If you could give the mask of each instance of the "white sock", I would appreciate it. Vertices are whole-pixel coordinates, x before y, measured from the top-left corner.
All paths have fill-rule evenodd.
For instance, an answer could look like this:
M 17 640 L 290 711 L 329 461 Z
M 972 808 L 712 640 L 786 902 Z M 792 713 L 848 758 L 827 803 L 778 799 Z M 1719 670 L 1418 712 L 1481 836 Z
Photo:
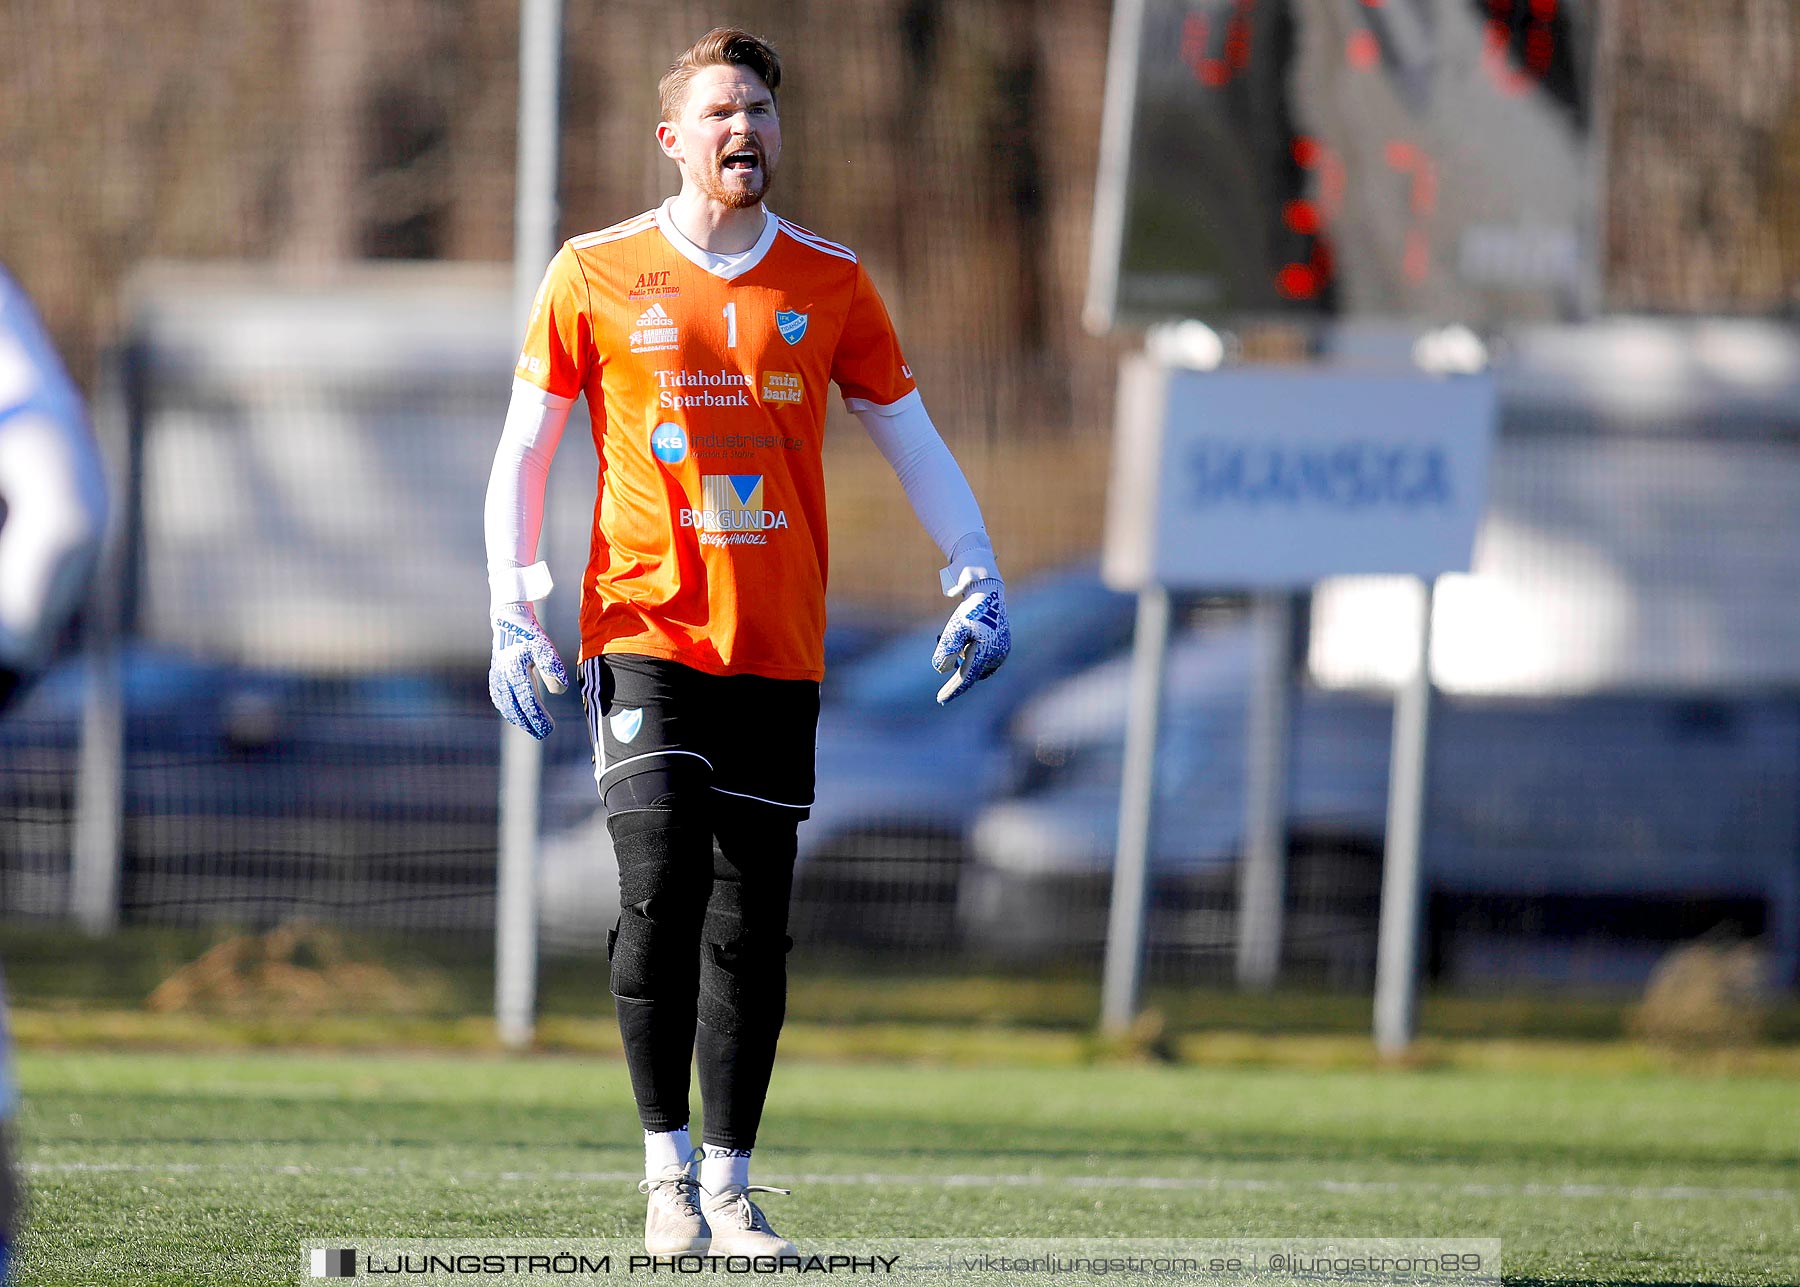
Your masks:
M 751 1151 L 747 1149 L 732 1149 L 705 1143 L 700 1168 L 699 1184 L 703 1192 L 715 1196 L 729 1188 L 747 1186 Z
M 646 1178 L 656 1179 L 670 1166 L 686 1166 L 692 1153 L 688 1127 L 685 1125 L 672 1131 L 660 1132 L 644 1131 L 645 1162 Z

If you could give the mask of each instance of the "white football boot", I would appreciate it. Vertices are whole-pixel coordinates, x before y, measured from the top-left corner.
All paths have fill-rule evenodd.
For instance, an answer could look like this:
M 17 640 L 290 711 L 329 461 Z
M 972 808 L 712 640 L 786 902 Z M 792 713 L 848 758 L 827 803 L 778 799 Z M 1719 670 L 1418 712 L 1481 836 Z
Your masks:
M 775 1232 L 764 1213 L 748 1198 L 750 1192 L 763 1192 L 787 1195 L 791 1190 L 759 1185 L 732 1185 L 715 1194 L 701 1190 L 700 1207 L 711 1235 L 710 1254 L 721 1256 L 793 1256 L 799 1254 L 796 1245 Z
M 693 1172 L 694 1161 L 701 1155 L 697 1150 L 687 1163 L 667 1166 L 656 1178 L 640 1181 L 638 1191 L 648 1196 L 644 1241 L 646 1251 L 653 1256 L 669 1256 L 707 1252 L 710 1239 L 709 1225 L 700 1207 L 698 1181 Z

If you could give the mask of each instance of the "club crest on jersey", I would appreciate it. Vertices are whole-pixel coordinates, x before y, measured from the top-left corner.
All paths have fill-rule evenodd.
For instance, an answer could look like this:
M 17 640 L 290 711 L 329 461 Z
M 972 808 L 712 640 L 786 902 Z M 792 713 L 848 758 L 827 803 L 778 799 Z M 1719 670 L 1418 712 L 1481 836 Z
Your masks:
M 809 314 L 786 310 L 776 311 L 775 318 L 778 332 L 789 345 L 797 345 L 805 335 L 809 320 Z
M 638 734 L 642 728 L 644 713 L 641 708 L 619 708 L 609 718 L 609 725 L 616 740 L 628 745 Z

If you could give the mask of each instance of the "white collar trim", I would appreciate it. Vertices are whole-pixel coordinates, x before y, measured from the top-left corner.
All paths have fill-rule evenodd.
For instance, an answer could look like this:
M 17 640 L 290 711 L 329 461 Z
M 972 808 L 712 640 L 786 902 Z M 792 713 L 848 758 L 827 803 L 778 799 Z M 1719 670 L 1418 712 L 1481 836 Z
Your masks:
M 675 197 L 670 197 L 655 209 L 655 220 L 664 237 L 677 252 L 700 268 L 721 279 L 730 280 L 752 269 L 764 258 L 778 234 L 781 220 L 765 208 L 763 229 L 756 242 L 747 250 L 733 254 L 719 254 L 699 247 L 676 228 L 671 212 Z

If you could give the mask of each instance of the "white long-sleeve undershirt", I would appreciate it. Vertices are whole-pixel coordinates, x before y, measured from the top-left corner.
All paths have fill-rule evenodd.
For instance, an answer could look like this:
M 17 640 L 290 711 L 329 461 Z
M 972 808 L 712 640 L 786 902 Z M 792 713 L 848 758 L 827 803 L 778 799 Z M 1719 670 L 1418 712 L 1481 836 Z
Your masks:
M 491 610 L 509 603 L 540 600 L 553 588 L 547 565 L 537 560 L 549 469 L 574 401 L 552 395 L 517 377 L 491 471 L 483 509 Z
M 542 598 L 550 592 L 548 567 L 537 560 L 549 466 L 566 425 L 571 404 L 517 378 L 491 473 L 484 508 L 484 528 L 492 606 Z M 979 507 L 959 466 L 934 426 L 916 390 L 891 405 L 880 406 L 858 399 L 845 399 L 897 476 L 917 517 L 949 562 L 940 575 L 944 593 L 957 596 L 975 582 L 1000 576 Z
M 859 399 L 846 399 L 846 406 L 854 413 L 897 476 L 918 519 L 949 562 L 940 573 L 944 594 L 957 596 L 973 582 L 999 578 L 991 542 L 987 534 L 980 508 L 964 475 L 926 411 L 917 389 L 894 403 L 881 406 Z

